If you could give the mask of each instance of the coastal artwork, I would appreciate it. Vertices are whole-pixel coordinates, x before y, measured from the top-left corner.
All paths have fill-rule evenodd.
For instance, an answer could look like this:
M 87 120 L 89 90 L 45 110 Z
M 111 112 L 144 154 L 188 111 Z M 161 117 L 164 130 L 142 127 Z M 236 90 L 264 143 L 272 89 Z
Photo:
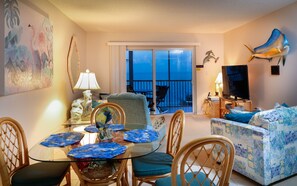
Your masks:
M 4 69 L 4 76 L 2 80 L 4 87 L 1 87 L 1 95 L 8 95 L 47 87 L 51 86 L 53 75 L 53 27 L 50 22 L 47 15 L 41 10 L 31 4 L 23 3 L 26 1 L 10 0 L 4 0 L 4 20 L 5 18 L 4 27 L 5 40 L 4 53 L 4 65 L 0 66 Z
M 289 43 L 285 34 L 284 34 L 279 30 L 275 28 L 272 32 L 271 35 L 267 41 L 267 42 L 253 49 L 249 46 L 245 45 L 251 53 L 251 55 L 248 61 L 250 61 L 249 62 L 255 58 L 268 60 L 269 62 L 274 58 L 279 58 L 278 63 L 278 64 L 282 61 L 283 66 L 285 65 L 286 59 L 287 54 L 289 53 L 290 47 Z
M 210 62 L 211 59 L 214 60 L 215 64 L 219 59 L 219 57 L 216 57 L 212 50 L 208 50 L 210 51 L 207 51 L 205 55 L 206 55 L 204 59 L 203 60 L 203 67 L 205 63 Z

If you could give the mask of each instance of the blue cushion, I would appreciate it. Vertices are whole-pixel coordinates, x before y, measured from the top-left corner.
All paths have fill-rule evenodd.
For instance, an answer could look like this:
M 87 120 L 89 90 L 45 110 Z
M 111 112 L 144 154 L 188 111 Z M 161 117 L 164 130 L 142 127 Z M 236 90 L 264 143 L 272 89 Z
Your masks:
M 155 152 L 145 156 L 141 157 L 132 159 L 132 163 L 133 171 L 136 177 L 151 176 L 166 174 L 171 172 L 171 167 L 173 158 L 171 155 L 161 152 Z
M 243 123 L 249 123 L 250 119 L 259 111 L 254 111 L 256 112 L 241 112 L 243 113 L 238 112 L 234 113 L 236 112 L 232 112 L 228 114 L 225 114 L 225 118 L 229 120 L 235 121 Z
M 207 186 L 214 185 L 216 184 L 211 184 L 211 181 L 207 178 L 206 177 L 204 173 L 201 172 L 197 175 L 198 179 L 198 180 L 196 178 L 193 179 L 193 178 L 194 176 L 194 174 L 192 173 L 186 173 L 185 176 L 186 180 L 193 180 L 190 185 L 190 186 L 194 186 L 201 185 L 201 183 L 204 182 L 204 183 L 203 186 Z M 170 186 L 171 184 L 171 177 L 165 177 L 167 178 L 162 178 L 155 181 L 156 186 Z M 180 175 L 177 175 L 177 184 L 178 186 L 182 185 Z M 204 181 L 204 179 L 206 179 L 205 182 Z M 199 183 L 198 181 L 199 180 Z

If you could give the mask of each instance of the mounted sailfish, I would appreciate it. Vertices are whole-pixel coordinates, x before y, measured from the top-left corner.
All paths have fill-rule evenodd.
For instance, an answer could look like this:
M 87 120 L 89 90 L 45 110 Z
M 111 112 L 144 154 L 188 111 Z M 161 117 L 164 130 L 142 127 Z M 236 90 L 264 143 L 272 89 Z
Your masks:
M 253 49 L 252 49 L 246 45 L 245 46 L 249 49 L 252 54 L 249 60 L 250 61 L 254 59 L 254 58 L 265 59 L 269 60 L 269 62 L 275 57 L 279 57 L 278 64 L 279 64 L 282 58 L 283 65 L 284 67 L 286 59 L 286 55 L 288 54 L 290 47 L 288 41 L 286 37 L 282 32 L 277 29 L 274 29 L 270 37 L 266 43 Z

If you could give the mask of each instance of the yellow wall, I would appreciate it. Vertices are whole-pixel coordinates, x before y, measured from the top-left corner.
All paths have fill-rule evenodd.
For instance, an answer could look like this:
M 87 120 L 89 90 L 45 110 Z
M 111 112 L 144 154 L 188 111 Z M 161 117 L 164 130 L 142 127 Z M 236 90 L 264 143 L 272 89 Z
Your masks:
M 73 98 L 79 96 L 79 93 L 75 94 L 72 93 L 68 79 L 66 67 L 67 55 L 71 37 L 74 33 L 76 35 L 80 52 L 81 59 L 84 66 L 86 52 L 85 48 L 86 37 L 86 33 L 79 27 L 62 14 L 61 12 L 52 5 L 46 1 L 37 1 L 31 0 L 31 2 L 37 5 L 42 10 L 48 14 L 50 20 L 53 25 L 53 50 L 54 72 L 53 82 L 51 87 L 7 96 L 0 97 L 0 117 L 8 116 L 13 118 L 20 122 L 25 131 L 27 137 L 29 148 L 47 135 L 57 130 L 66 119 L 67 119 L 71 102 Z M 1 54 L 3 51 L 4 37 L 2 31 L 1 32 L 0 42 L 3 44 L 0 47 Z M 3 27 L 3 16 L 1 13 L 1 30 Z M 3 64 L 3 55 L 0 55 L 0 63 Z M 3 12 L 3 1 L 1 1 L 1 12 Z
M 253 107 L 259 106 L 265 109 L 270 109 L 274 107 L 275 102 L 283 103 L 284 102 L 292 106 L 297 104 L 296 94 L 297 90 L 297 85 L 296 81 L 297 77 L 296 68 L 297 70 L 297 64 L 296 60 L 297 56 L 296 48 L 297 38 L 296 34 L 297 32 L 297 25 L 295 19 L 297 16 L 297 3 L 291 5 L 259 19 L 233 30 L 224 34 L 225 58 L 225 64 L 248 64 L 249 70 L 249 77 L 250 93 L 253 103 Z M 280 75 L 271 75 L 270 70 L 270 65 L 276 65 L 278 61 L 278 58 L 268 62 L 267 60 L 259 59 L 254 59 L 249 63 L 247 62 L 251 54 L 243 44 L 246 44 L 254 48 L 263 44 L 267 41 L 270 36 L 272 31 L 275 27 L 282 31 L 286 35 L 291 47 L 291 50 L 288 55 L 285 66 L 280 63 Z
M 200 113 L 202 112 L 201 108 L 203 101 L 207 96 L 210 90 L 213 94 L 215 90 L 215 80 L 217 75 L 221 68 L 221 66 L 224 62 L 224 55 L 223 53 L 224 49 L 223 38 L 223 34 L 183 34 L 161 33 L 87 33 L 87 65 L 90 70 L 95 72 L 97 77 L 98 82 L 101 88 L 100 92 L 110 92 L 109 71 L 110 73 L 109 58 L 109 47 L 106 42 L 115 41 L 139 41 L 143 42 L 147 41 L 156 42 L 196 42 L 201 44 L 198 48 L 198 51 L 196 64 L 199 65 L 203 63 L 203 58 L 205 57 L 205 53 L 209 50 L 213 50 L 214 54 L 220 58 L 218 62 L 216 63 L 213 61 L 206 63 L 204 68 L 199 71 L 196 71 L 197 97 L 197 112 Z

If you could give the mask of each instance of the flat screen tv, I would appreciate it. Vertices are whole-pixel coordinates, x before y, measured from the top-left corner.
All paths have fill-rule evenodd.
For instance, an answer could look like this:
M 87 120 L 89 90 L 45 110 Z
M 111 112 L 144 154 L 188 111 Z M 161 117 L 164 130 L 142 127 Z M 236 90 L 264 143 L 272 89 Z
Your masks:
M 222 66 L 223 89 L 223 97 L 227 98 L 240 99 L 249 99 L 249 90 L 248 71 L 248 66 L 246 65 L 235 65 L 233 66 Z

